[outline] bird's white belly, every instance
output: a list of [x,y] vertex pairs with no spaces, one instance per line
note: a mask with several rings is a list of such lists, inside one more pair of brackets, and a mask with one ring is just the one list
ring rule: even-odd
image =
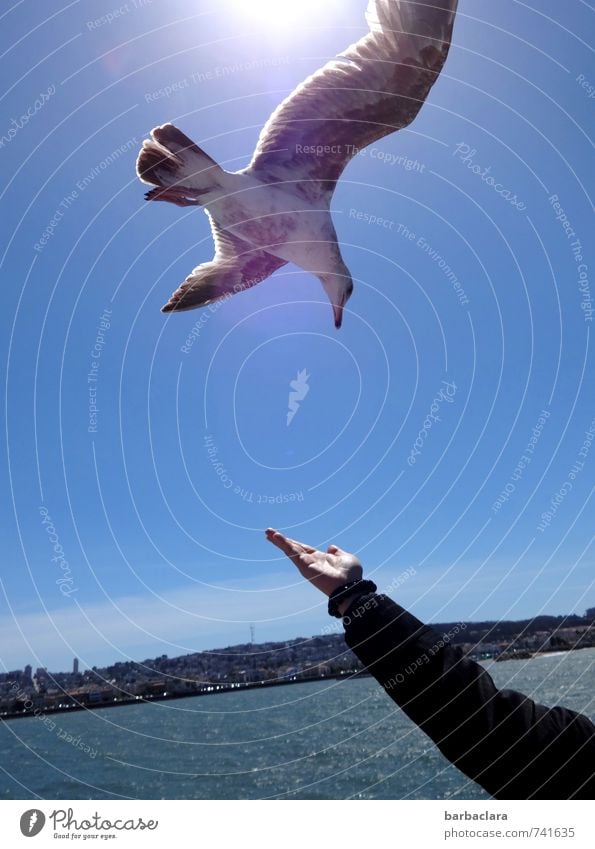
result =
[[310,271],[321,271],[322,257],[330,253],[329,248],[336,246],[336,237],[329,210],[325,208],[316,209],[292,194],[286,192],[274,185],[258,183],[241,175],[229,175],[239,177],[248,182],[248,189],[245,182],[234,192],[207,204],[208,211],[220,225],[253,246],[265,249],[269,253],[296,264]]

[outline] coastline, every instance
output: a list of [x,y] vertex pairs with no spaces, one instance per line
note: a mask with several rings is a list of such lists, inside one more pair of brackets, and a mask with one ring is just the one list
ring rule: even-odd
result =
[[71,700],[71,704],[55,707],[36,708],[18,712],[4,713],[0,714],[0,722],[9,720],[45,716],[83,711],[93,711],[124,706],[137,705],[155,702],[214,695],[241,691],[324,681],[338,681],[363,677],[370,677],[370,673],[366,670],[356,670],[345,674],[331,675],[309,676],[287,679],[275,679],[256,682],[233,682],[218,684],[210,684],[194,691],[166,693],[153,695],[133,696],[128,696],[110,701],[87,704],[73,700],[71,696],[64,696]]

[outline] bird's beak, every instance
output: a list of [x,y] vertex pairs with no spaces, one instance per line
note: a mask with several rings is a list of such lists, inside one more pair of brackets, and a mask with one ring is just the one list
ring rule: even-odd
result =
[[341,327],[343,314],[343,306],[333,305],[333,309],[334,319],[335,328],[339,329]]

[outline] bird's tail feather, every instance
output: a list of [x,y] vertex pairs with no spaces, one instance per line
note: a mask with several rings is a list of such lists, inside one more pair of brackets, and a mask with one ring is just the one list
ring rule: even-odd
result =
[[171,123],[152,129],[150,141],[145,139],[137,160],[137,173],[141,180],[166,191],[151,190],[145,197],[149,200],[165,200],[182,205],[204,202],[221,188],[221,184],[226,172],[207,154]]

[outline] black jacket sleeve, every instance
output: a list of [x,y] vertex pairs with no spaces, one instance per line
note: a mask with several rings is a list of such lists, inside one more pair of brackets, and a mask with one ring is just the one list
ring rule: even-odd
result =
[[464,773],[497,799],[593,799],[595,792],[595,726],[587,717],[561,707],[547,708],[514,691],[498,690],[487,671],[448,643],[450,638],[431,629],[384,595],[369,594],[356,599],[347,610],[344,620],[346,642],[388,694],[419,727],[433,740],[444,755]]

